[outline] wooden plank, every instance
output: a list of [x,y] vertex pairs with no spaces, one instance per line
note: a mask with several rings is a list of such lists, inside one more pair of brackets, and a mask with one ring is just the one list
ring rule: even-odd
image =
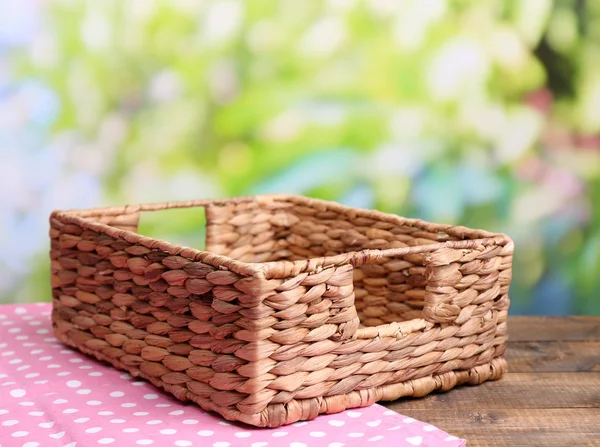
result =
[[446,393],[433,394],[417,399],[402,399],[391,402],[382,403],[389,408],[403,414],[408,410],[419,409],[433,409],[456,410],[468,408],[474,410],[511,409],[561,408],[600,408],[600,373],[594,372],[564,372],[548,374],[528,373],[510,373],[500,380],[487,382],[476,386],[460,386]]
[[506,355],[510,372],[581,372],[600,371],[600,341],[592,342],[517,342],[509,343]]
[[456,436],[466,439],[469,447],[474,446],[571,446],[581,446],[600,445],[600,408],[587,408],[585,409],[498,409],[486,411],[426,409],[418,409],[407,410],[402,413],[408,416],[429,423]]
[[509,316],[508,320],[509,342],[524,341],[600,341],[600,317],[590,316],[550,317],[541,317]]

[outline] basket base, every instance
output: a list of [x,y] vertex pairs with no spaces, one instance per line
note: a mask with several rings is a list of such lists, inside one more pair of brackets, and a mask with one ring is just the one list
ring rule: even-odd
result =
[[486,381],[499,379],[508,368],[504,357],[496,357],[491,362],[479,365],[467,370],[450,371],[439,375],[434,375],[357,391],[352,391],[346,394],[326,397],[319,397],[304,399],[293,399],[284,404],[270,404],[259,414],[247,414],[217,405],[208,397],[201,397],[182,386],[167,384],[158,378],[149,376],[138,369],[126,367],[117,360],[85,346],[76,344],[59,331],[55,331],[55,336],[63,343],[73,347],[84,353],[111,364],[118,369],[128,371],[132,376],[147,379],[156,386],[164,389],[182,401],[193,401],[204,410],[218,413],[227,420],[242,422],[253,426],[274,428],[300,421],[315,419],[319,414],[333,414],[349,409],[369,406],[379,401],[390,401],[405,397],[421,397],[435,391],[445,392],[461,384],[476,385]]

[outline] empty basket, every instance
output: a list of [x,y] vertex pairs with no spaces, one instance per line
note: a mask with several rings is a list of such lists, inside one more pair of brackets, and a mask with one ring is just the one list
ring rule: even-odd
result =
[[[476,384],[501,377],[506,368],[504,356],[513,246],[509,236],[478,230],[430,223],[298,196],[273,195],[210,201],[196,201],[75,211],[53,211],[50,221],[54,330],[60,341],[148,380],[182,400],[190,400],[227,418],[258,426],[275,427],[385,400],[424,395],[465,383]],[[206,252],[143,236],[136,233],[140,212],[198,206],[206,208]]]

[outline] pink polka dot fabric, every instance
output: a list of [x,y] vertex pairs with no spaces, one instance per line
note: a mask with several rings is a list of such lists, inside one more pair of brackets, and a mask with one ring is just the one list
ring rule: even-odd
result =
[[50,320],[51,304],[41,304],[0,306],[0,447],[65,447],[106,445],[127,446],[276,447],[343,447],[438,446],[451,447],[464,446],[465,442],[432,426],[398,414],[379,405],[319,417],[311,422],[301,422],[276,429],[261,429],[228,422],[216,415],[207,413],[194,404],[182,403],[143,380],[139,380],[63,345],[53,337]]

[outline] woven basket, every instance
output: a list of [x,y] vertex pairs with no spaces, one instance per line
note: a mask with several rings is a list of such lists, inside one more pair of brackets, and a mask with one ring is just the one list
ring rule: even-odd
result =
[[[54,330],[61,341],[167,390],[179,399],[194,401],[206,410],[216,411],[226,418],[258,426],[275,427],[384,400],[448,390],[461,383],[476,384],[501,377],[506,368],[504,357],[513,245],[508,236],[478,230],[434,224],[303,197],[275,195],[208,201],[196,201],[75,211],[53,211],[50,221]],[[198,206],[206,208],[207,251],[200,251],[136,234],[140,212]]]

